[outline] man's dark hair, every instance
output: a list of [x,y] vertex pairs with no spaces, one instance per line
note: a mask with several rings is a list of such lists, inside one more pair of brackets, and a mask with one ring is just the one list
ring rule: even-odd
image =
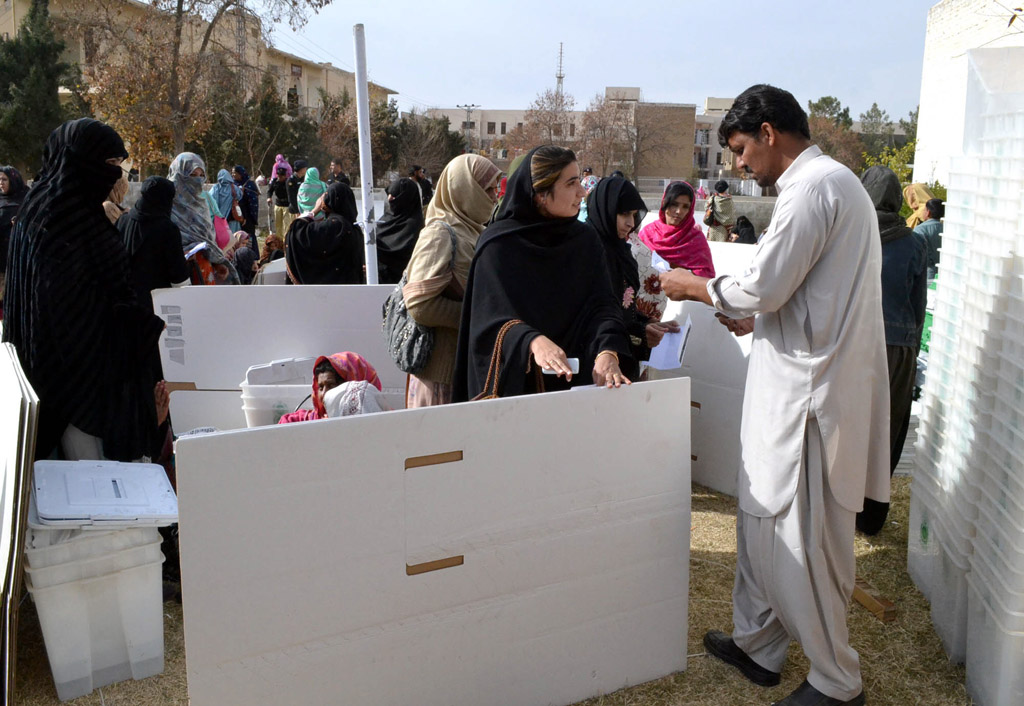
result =
[[718,180],[714,186],[715,192],[720,194],[728,192],[729,187],[728,183],[724,180]]
[[721,147],[727,147],[729,138],[737,132],[755,136],[760,130],[762,123],[770,123],[778,132],[789,133],[798,133],[807,139],[811,138],[807,115],[791,93],[782,89],[765,84],[758,84],[747,89],[736,98],[731,108],[723,119],[718,131],[718,139]]
[[409,170],[409,176],[413,176],[419,171],[423,168],[419,165],[412,165]]
[[331,163],[337,164],[339,166],[343,166],[343,160],[340,158],[336,157],[331,159]]
[[944,216],[944,206],[942,200],[937,198],[927,200],[926,204],[926,208],[930,216],[935,219],[942,219]]

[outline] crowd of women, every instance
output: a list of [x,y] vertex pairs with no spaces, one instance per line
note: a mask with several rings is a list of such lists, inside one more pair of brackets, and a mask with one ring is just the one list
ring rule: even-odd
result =
[[[261,265],[283,256],[294,283],[364,283],[363,238],[358,225],[354,194],[333,164],[331,184],[320,183],[315,168],[279,157],[267,193],[275,210],[298,173],[299,214],[276,214],[278,232],[268,235],[261,253],[255,238],[260,192],[242,165],[220,170],[212,190],[203,189],[208,174],[201,156],[185,152],[173,159],[166,177],[146,178],[131,210],[120,207],[127,185],[121,163],[128,155],[116,130],[96,120],[82,119],[63,124],[47,140],[41,172],[29,190],[13,168],[0,171],[0,235],[9,240],[3,337],[15,345],[28,376],[44,401],[38,452],[45,457],[60,446],[66,455],[126,460],[158,456],[167,436],[167,400],[156,343],[164,322],[152,313],[151,290],[189,284],[245,284]],[[665,305],[654,260],[709,276],[714,273],[707,241],[693,217],[696,195],[690,185],[675,181],[666,190],[657,219],[640,229],[646,210],[637,188],[619,175],[602,179],[586,194],[575,155],[568,149],[547,145],[531,151],[505,182],[506,192],[498,204],[500,169],[482,155],[461,155],[444,167],[424,211],[420,186],[411,178],[398,179],[388,187],[386,213],[377,225],[380,280],[400,284],[411,319],[434,332],[434,344],[426,364],[409,378],[408,407],[425,406],[491,395],[513,395],[594,383],[617,387],[639,378],[640,364],[673,324],[660,323]],[[579,220],[581,200],[589,206],[585,223]],[[373,371],[367,363],[344,369]]]

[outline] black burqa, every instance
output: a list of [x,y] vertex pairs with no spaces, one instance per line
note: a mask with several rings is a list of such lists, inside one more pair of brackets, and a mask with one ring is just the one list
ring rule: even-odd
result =
[[28,193],[28,188],[25,184],[20,174],[15,168],[8,166],[0,167],[0,171],[6,175],[10,183],[10,190],[6,194],[0,191],[0,274],[6,270],[7,252],[11,232],[13,228],[13,221]]
[[375,234],[378,260],[378,277],[381,284],[398,283],[408,264],[420,232],[424,225],[424,219],[420,197],[420,192],[415,182],[409,178],[401,178],[391,183],[387,189],[388,199],[384,217],[378,222]]
[[635,381],[639,375],[639,361],[649,359],[651,349],[646,345],[646,326],[652,321],[637,310],[636,297],[641,287],[637,262],[633,256],[628,240],[624,240],[618,236],[617,215],[621,213],[636,211],[633,223],[634,231],[638,229],[647,209],[635,186],[621,177],[608,177],[600,181],[587,197],[588,213],[587,222],[597,233],[604,250],[612,290],[620,306],[625,327],[630,337],[631,358],[620,360],[620,368],[625,376]]
[[453,401],[468,401],[483,391],[498,332],[511,319],[524,321],[508,330],[501,350],[500,396],[511,396],[569,387],[564,379],[545,375],[541,384],[532,361],[529,346],[538,335],[545,335],[562,348],[570,358],[580,358],[580,374],[573,376],[572,385],[591,384],[594,361],[598,352],[609,349],[624,357],[631,355],[619,305],[612,291],[603,249],[593,230],[575,217],[552,219],[543,217],[534,205],[530,164],[533,150],[508,182],[505,199],[498,217],[480,236],[468,278],[460,327],[453,387]]
[[363,233],[355,223],[357,212],[354,194],[348,186],[337,182],[329,187],[324,197],[324,205],[330,210],[325,219],[318,221],[308,218],[298,218],[291,224],[286,241],[286,256],[288,268],[296,284],[363,284]]
[[116,230],[107,218],[102,203],[121,174],[121,166],[106,164],[107,159],[128,156],[117,132],[99,121],[84,118],[64,123],[51,133],[44,148],[42,171],[21,210],[11,237],[3,338],[16,346],[22,367],[41,400],[37,458],[47,458],[69,423],[102,440],[104,456],[116,460],[132,460],[149,453],[157,427],[154,396],[146,364],[164,323],[139,304],[129,283],[128,255]]
[[143,182],[138,199],[131,210],[117,221],[117,227],[129,257],[130,265],[130,281],[141,305],[152,307],[151,291],[155,289],[166,288],[189,279],[189,272],[182,248],[180,231],[170,217],[175,191],[175,183],[163,177],[151,176]]

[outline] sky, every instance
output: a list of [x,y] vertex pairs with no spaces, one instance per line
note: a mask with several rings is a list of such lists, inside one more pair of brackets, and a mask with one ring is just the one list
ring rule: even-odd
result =
[[575,98],[579,110],[607,86],[640,86],[645,101],[696,104],[701,113],[706,96],[733,97],[754,83],[769,83],[790,90],[803,105],[828,94],[839,98],[855,120],[875,102],[895,121],[918,106],[927,14],[937,0],[898,0],[737,2],[621,0],[516,0],[500,3],[489,0],[335,0],[297,32],[284,26],[274,29],[274,43],[282,50],[354,71],[353,24],[365,25],[369,79],[396,91],[401,110],[476,104],[486,109],[524,109],[546,88],[554,88],[560,41],[564,46],[564,90]]

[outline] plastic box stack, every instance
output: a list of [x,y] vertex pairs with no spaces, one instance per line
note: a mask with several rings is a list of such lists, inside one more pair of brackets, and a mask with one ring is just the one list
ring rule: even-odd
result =
[[28,519],[26,585],[36,605],[58,698],[65,700],[76,698],[113,682],[159,675],[163,669],[162,561],[160,526],[170,525],[176,518],[176,498],[161,466],[95,461],[70,462],[42,461],[36,463]]
[[282,416],[295,410],[297,406],[305,404],[307,408],[311,408],[308,399],[311,395],[313,378],[312,371],[315,357],[285,359],[250,367],[247,371],[245,380],[240,383],[242,406],[248,428],[277,424]]
[[998,50],[971,51],[965,157],[952,160],[928,365],[912,489],[907,570],[931,603],[933,623],[952,661],[967,662],[967,690],[980,706],[999,706],[1024,703],[1024,291],[1024,92],[994,90],[993,76],[1015,74],[1008,62],[1024,61],[1024,51]]

